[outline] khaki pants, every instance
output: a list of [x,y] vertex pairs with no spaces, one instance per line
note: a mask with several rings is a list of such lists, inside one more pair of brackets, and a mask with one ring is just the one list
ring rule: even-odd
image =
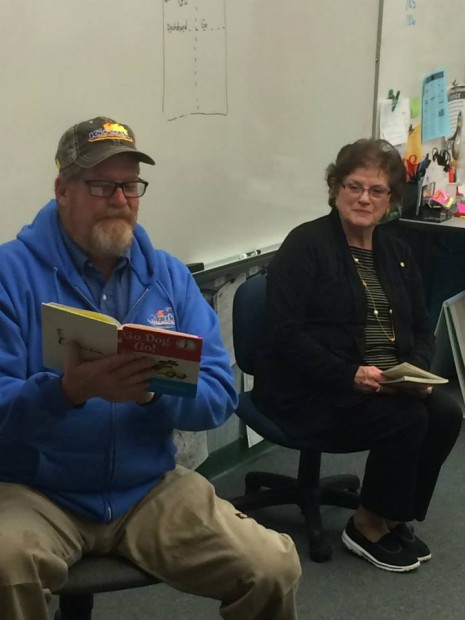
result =
[[300,575],[300,564],[294,545],[288,536],[266,529],[237,511],[230,503],[217,497],[213,486],[197,473],[179,466],[172,471],[136,506],[126,514],[110,524],[97,524],[84,520],[57,506],[47,498],[25,486],[0,482],[0,616],[2,620],[48,620],[48,615],[44,589],[58,591],[66,581],[69,567],[83,555],[112,553],[127,558],[144,570],[181,591],[221,600],[220,615],[227,620],[291,620],[296,618],[294,595]]

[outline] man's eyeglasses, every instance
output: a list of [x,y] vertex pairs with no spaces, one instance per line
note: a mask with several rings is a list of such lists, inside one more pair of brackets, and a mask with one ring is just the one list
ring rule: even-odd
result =
[[357,183],[353,182],[346,183],[341,183],[341,185],[346,191],[349,195],[355,199],[359,199],[363,194],[366,190],[371,199],[376,200],[380,200],[386,197],[391,194],[391,190],[384,186],[378,185],[373,186],[369,187],[365,187]]
[[90,194],[95,197],[103,197],[107,198],[113,196],[117,189],[121,188],[125,197],[128,198],[137,198],[143,196],[149,183],[147,181],[141,180],[126,182],[119,182],[121,183],[107,181],[89,180],[84,180],[84,182],[87,186]]

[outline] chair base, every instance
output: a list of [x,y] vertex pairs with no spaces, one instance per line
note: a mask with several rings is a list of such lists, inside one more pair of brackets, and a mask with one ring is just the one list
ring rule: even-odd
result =
[[330,559],[332,555],[332,550],[322,526],[320,511],[320,505],[328,505],[356,509],[359,504],[359,495],[357,491],[360,487],[360,481],[358,477],[350,474],[333,476],[322,478],[317,485],[300,483],[294,478],[279,474],[260,472],[249,472],[246,477],[246,495],[231,500],[235,507],[245,512],[255,509],[278,505],[295,504],[299,506],[304,516],[308,538],[310,560],[317,562],[323,562]]
[[66,594],[68,595],[62,594],[60,597],[59,610],[55,613],[54,620],[92,620],[93,598],[93,594],[82,594],[76,595]]

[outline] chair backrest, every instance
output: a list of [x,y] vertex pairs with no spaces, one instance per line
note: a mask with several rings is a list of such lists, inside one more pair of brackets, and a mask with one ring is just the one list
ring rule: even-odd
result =
[[251,277],[241,284],[235,294],[233,304],[233,338],[236,361],[240,369],[247,374],[253,375],[256,357],[257,347],[263,337],[265,328],[266,288],[266,274],[261,273]]

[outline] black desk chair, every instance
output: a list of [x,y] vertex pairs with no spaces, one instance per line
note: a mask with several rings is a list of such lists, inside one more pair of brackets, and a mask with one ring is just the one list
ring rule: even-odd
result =
[[86,556],[70,568],[68,581],[61,590],[53,594],[59,595],[59,609],[55,615],[55,620],[92,620],[93,594],[134,588],[161,583],[156,578],[141,570],[126,560],[107,556]]
[[[317,445],[308,440],[298,440],[287,437],[267,415],[257,407],[251,398],[250,392],[241,393],[237,414],[246,424],[270,442],[300,451],[300,458],[297,479],[275,473],[249,472],[245,480],[245,495],[231,500],[234,505],[245,512],[252,509],[293,503],[300,507],[305,518],[308,535],[310,558],[318,563],[327,560],[332,556],[332,549],[323,531],[320,513],[320,505],[330,505],[356,509],[359,502],[358,490],[360,485],[359,477],[352,475],[342,475],[320,478],[321,452],[336,452],[327,446]],[[235,295],[233,306],[233,335],[236,360],[239,367],[245,373],[253,375],[256,355],[257,344],[263,335],[266,298],[266,275],[260,274],[248,279],[239,287]]]

